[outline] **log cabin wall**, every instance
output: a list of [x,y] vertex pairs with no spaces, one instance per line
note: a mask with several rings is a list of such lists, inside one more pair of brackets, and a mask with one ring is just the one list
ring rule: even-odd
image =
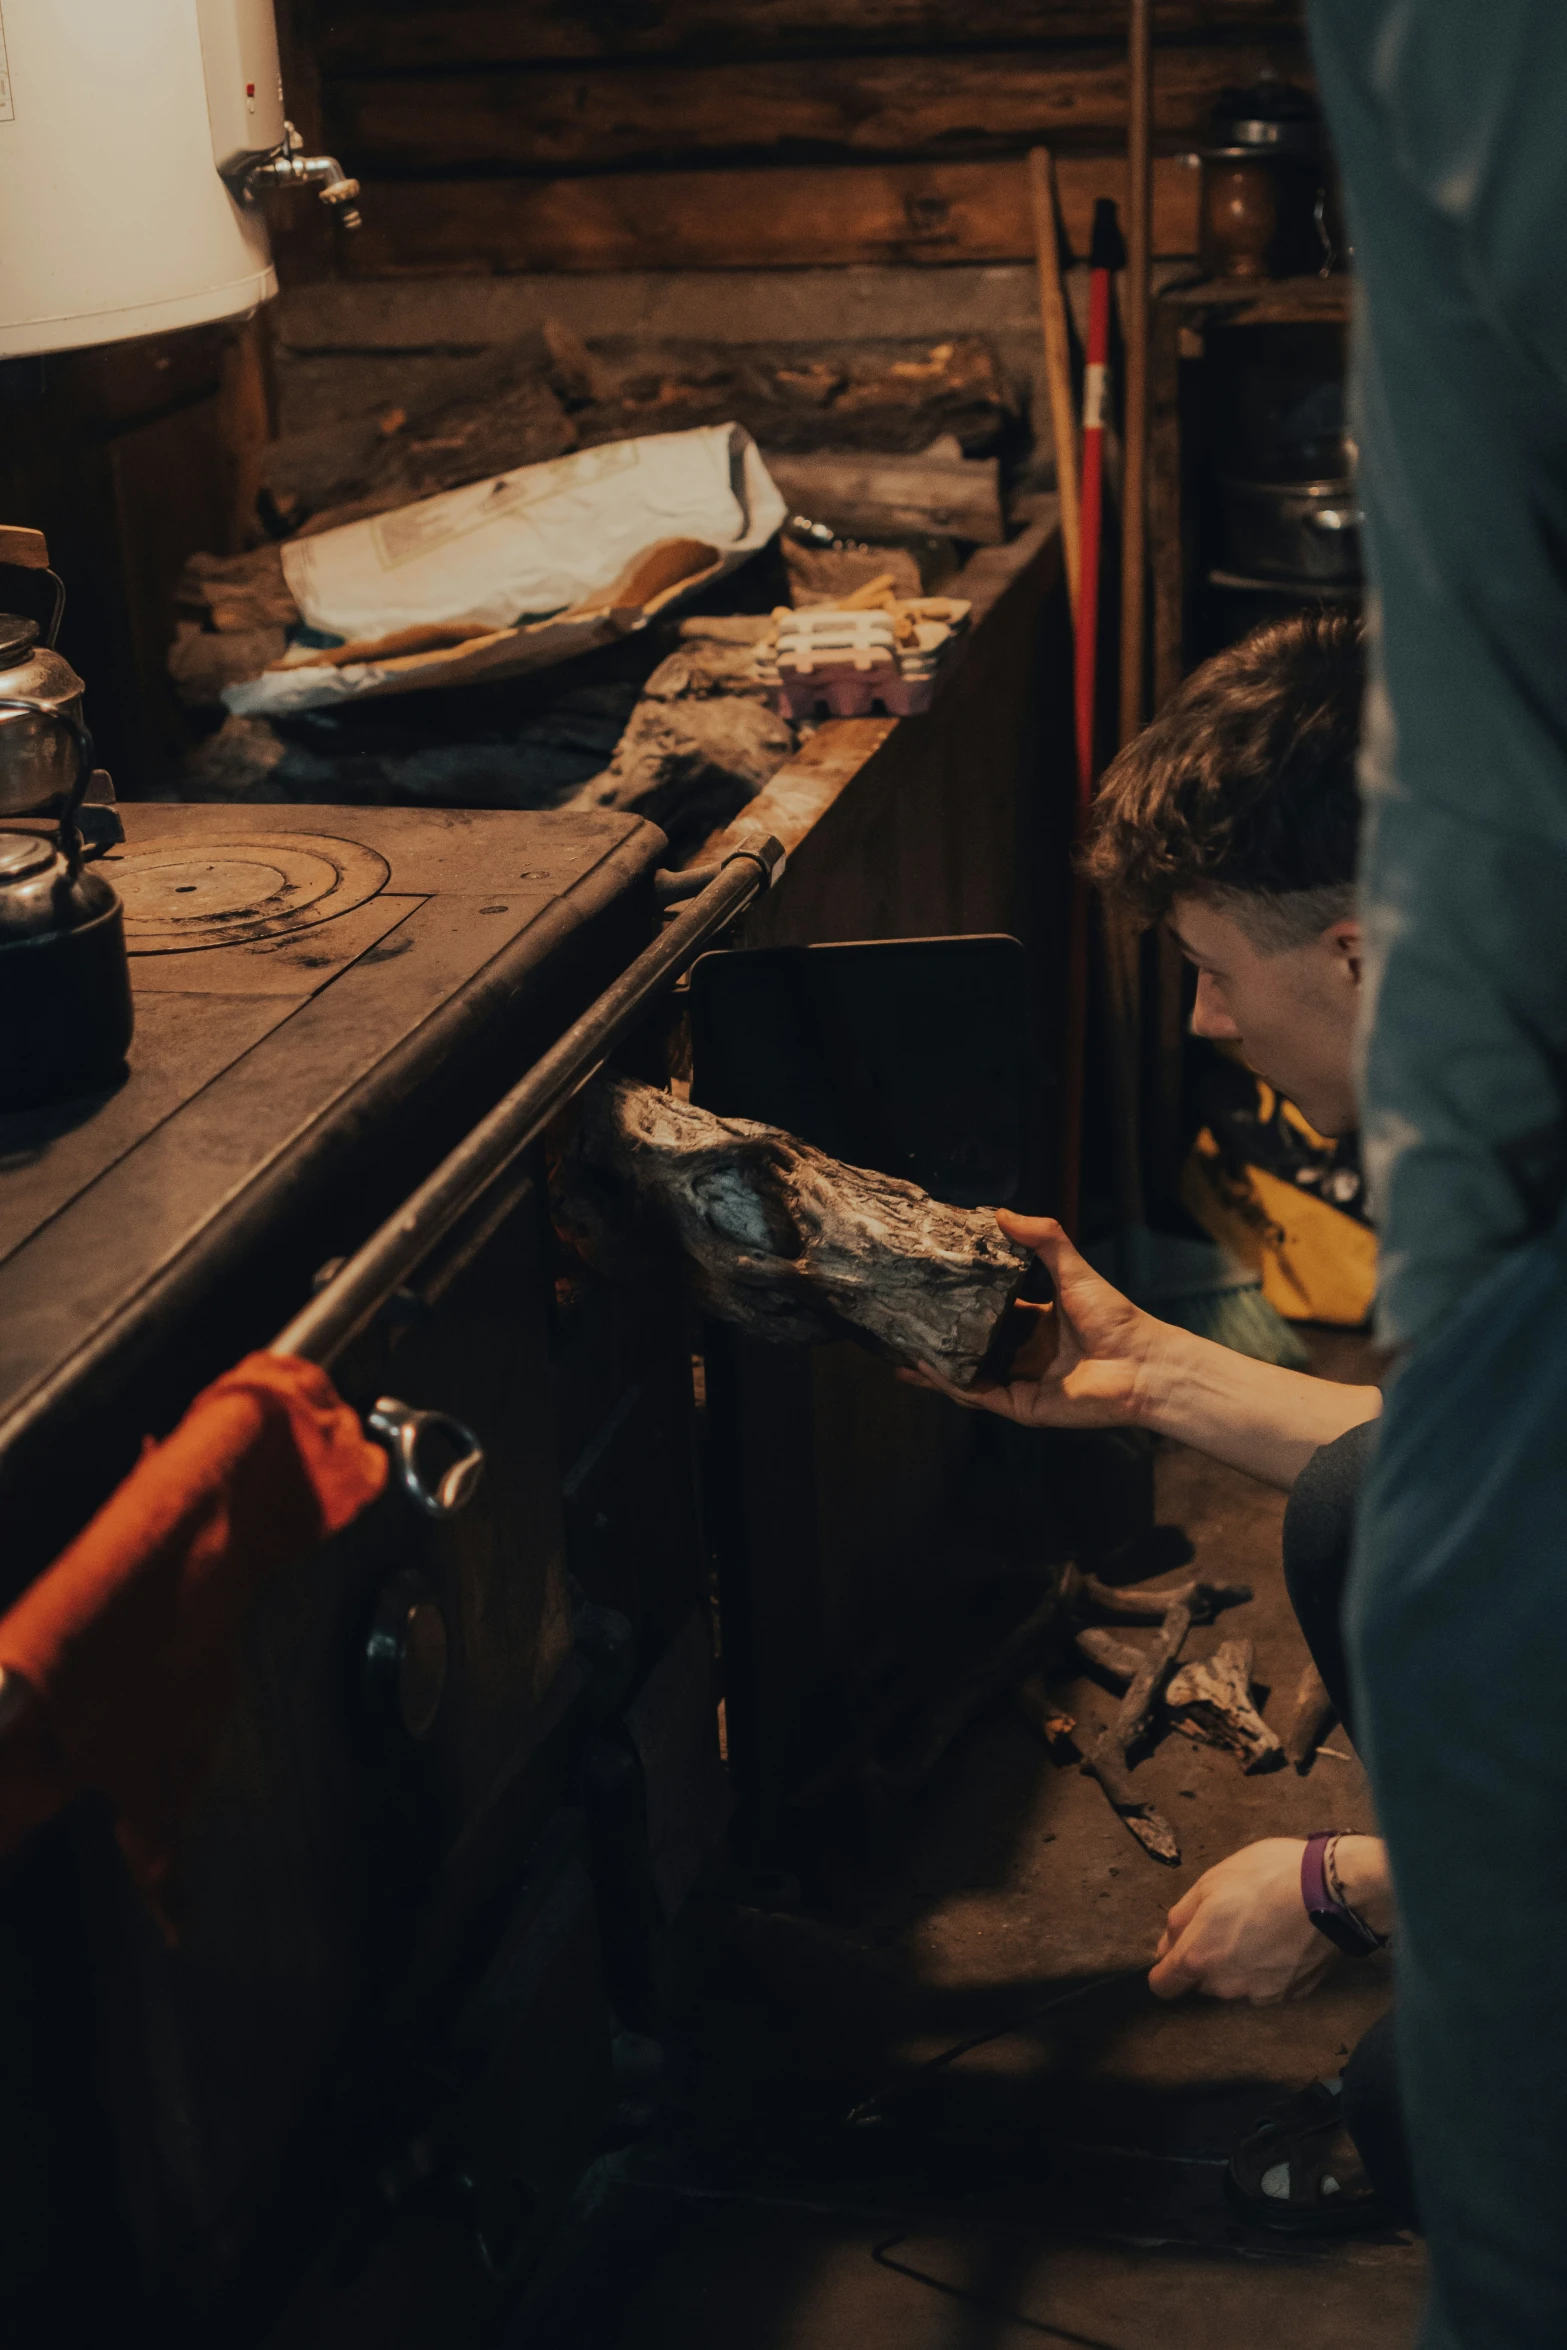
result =
[[[455,354],[511,339],[552,314],[582,332],[748,340],[988,332],[1017,376],[1032,383],[1038,335],[1022,153],[1040,139],[1057,149],[1067,232],[1080,252],[1097,195],[1119,193],[1125,110],[1124,9],[1107,0],[438,0],[276,0],[290,109],[312,147],[327,142],[366,183],[365,229],[337,239],[313,202],[281,199],[271,207],[284,295],[257,332],[203,330],[0,371],[0,518],[45,529],[74,590],[63,642],[90,685],[89,712],[123,790],[156,792],[167,761],[189,741],[164,674],[176,577],[191,551],[237,549],[252,528],[256,463],[266,437],[393,400],[409,366],[436,385]],[[1265,70],[1306,73],[1299,0],[1156,0],[1154,246],[1166,258],[1195,251],[1198,172],[1188,158],[1216,90]]]
[[[1039,140],[1058,147],[1068,236],[1083,251],[1096,196],[1118,192],[1127,103],[1123,7],[1104,0],[716,0],[466,0],[303,0],[317,64],[324,136],[367,183],[366,229],[344,252],[352,274],[817,266],[856,263],[1010,263],[1032,249],[1019,155]],[[1306,65],[1296,0],[1169,0],[1155,9],[1155,250],[1177,256],[1195,250],[1196,174],[1188,160],[1218,90],[1274,71],[1299,76]]]
[[[475,0],[288,0],[295,60],[290,105],[365,184],[364,229],[332,247],[313,224],[305,249],[284,260],[293,285],[275,320],[284,429],[322,422],[352,399],[337,361],[347,354],[438,353],[518,335],[551,314],[581,332],[760,339],[989,332],[1020,379],[1033,381],[1038,334],[1024,153],[1041,141],[1055,149],[1067,239],[1083,257],[1096,198],[1124,192],[1125,8],[1116,0]],[[1218,91],[1268,73],[1310,80],[1299,0],[1155,0],[1154,250],[1172,262],[1196,254],[1199,173],[1193,152]]]

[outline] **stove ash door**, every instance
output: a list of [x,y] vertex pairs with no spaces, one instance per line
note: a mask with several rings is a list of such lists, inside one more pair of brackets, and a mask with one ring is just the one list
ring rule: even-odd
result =
[[[167,1952],[126,1899],[98,1945],[105,1978],[134,2001],[114,2034],[139,2079],[118,2100],[121,2175],[134,2182],[138,2262],[148,2302],[170,2301],[228,2342],[272,2339],[266,2303],[286,2293],[348,2313],[369,2292],[386,2350],[468,2342],[585,2163],[610,2096],[610,2028],[590,1889],[573,1830],[562,1725],[582,1684],[573,1654],[549,1361],[549,1235],[534,1182],[524,1175],[423,1268],[413,1293],[333,1367],[339,1387],[362,1410],[384,1393],[454,1413],[480,1437],[487,1465],[473,1500],[446,1522],[423,1517],[394,1486],[352,1529],[271,1581],[247,1624],[242,1683],[211,1788],[187,1841],[179,1945]],[[532,1955],[494,1973],[550,1849],[559,1886],[532,1929]],[[445,2293],[450,2328],[429,2334],[401,2292],[384,2293],[414,2242],[413,2276]],[[289,2276],[289,2246],[322,2244],[328,2270],[353,2274],[352,2290]]]

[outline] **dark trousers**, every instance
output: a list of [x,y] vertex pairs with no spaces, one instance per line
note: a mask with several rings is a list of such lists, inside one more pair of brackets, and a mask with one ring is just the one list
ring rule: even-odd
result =
[[[1285,1516],[1283,1540],[1284,1573],[1292,1604],[1318,1671],[1351,1737],[1355,1734],[1355,1710],[1344,1640],[1343,1615],[1357,1500],[1369,1463],[1377,1425],[1373,1420],[1316,1452],[1293,1488]],[[1390,2011],[1364,2036],[1343,2070],[1344,2118],[1370,2179],[1404,2226],[1419,2226],[1397,2075],[1393,2017]]]

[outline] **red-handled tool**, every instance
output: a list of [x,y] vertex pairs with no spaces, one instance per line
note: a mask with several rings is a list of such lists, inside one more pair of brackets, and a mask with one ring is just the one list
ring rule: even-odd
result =
[[[1075,621],[1075,712],[1077,763],[1074,850],[1082,840],[1096,780],[1095,719],[1103,509],[1103,441],[1108,392],[1111,279],[1125,259],[1113,201],[1101,198],[1096,205],[1090,253],[1091,270],[1088,337],[1083,406],[1080,578]],[[1062,1091],[1060,1221],[1075,1239],[1080,1207],[1086,1052],[1089,898],[1086,884],[1074,874],[1069,925],[1065,1044]]]

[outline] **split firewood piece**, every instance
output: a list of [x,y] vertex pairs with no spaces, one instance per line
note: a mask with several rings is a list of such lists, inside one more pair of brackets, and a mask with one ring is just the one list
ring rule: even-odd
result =
[[1226,1640],[1210,1658],[1185,1665],[1172,1677],[1165,1691],[1165,1701],[1179,1730],[1230,1749],[1240,1757],[1246,1774],[1272,1769],[1283,1762],[1284,1752],[1281,1742],[1256,1711],[1250,1695],[1255,1650],[1251,1640]]
[[1094,1575],[1082,1575],[1077,1596],[1104,1613],[1130,1620],[1147,1622],[1161,1619],[1171,1608],[1187,1600],[1196,1600],[1199,1610],[1197,1620],[1205,1622],[1222,1609],[1249,1602],[1254,1596],[1251,1586],[1240,1584],[1212,1584],[1198,1578],[1149,1591],[1108,1586]]
[[1314,1663],[1308,1662],[1302,1673],[1296,1694],[1293,1718],[1284,1743],[1286,1757],[1300,1775],[1310,1771],[1321,1739],[1328,1733],[1337,1718],[1337,1709]]
[[956,1386],[971,1385],[994,1344],[1032,1260],[1003,1237],[989,1212],[947,1207],[906,1181],[845,1165],[769,1126],[745,1119],[722,1119],[645,1084],[605,1077],[584,1096],[576,1130],[557,1171],[557,1212],[579,1252],[603,1271],[636,1277],[654,1252],[684,1251],[691,1290],[704,1309],[765,1339],[815,1341],[851,1336],[902,1364],[928,1363]]
[[1123,1688],[1135,1678],[1144,1661],[1144,1652],[1133,1644],[1121,1640],[1105,1628],[1088,1626],[1080,1629],[1074,1636],[1074,1646],[1085,1661],[1119,1681]]
[[1023,1675],[1038,1643],[1060,1609],[1060,1592],[1053,1589],[999,1644],[995,1650],[971,1667],[931,1709],[902,1755],[885,1760],[873,1756],[864,1766],[864,1782],[873,1794],[909,1793],[924,1782],[973,1717]]
[[[1151,1592],[1118,1592],[1090,1576],[1083,1577],[1083,1595],[1105,1611],[1124,1617],[1160,1616],[1158,1635],[1147,1648],[1136,1651],[1138,1664],[1112,1723],[1099,1733],[1084,1759],[1082,1770],[1098,1778],[1110,1802],[1130,1832],[1151,1856],[1171,1866],[1180,1860],[1180,1848],[1168,1821],[1132,1783],[1130,1756],[1146,1732],[1158,1696],[1194,1621],[1207,1621],[1223,1607],[1251,1599],[1249,1586],[1211,1584],[1197,1579]],[[1123,1657],[1129,1661],[1132,1652],[1128,1644]]]

